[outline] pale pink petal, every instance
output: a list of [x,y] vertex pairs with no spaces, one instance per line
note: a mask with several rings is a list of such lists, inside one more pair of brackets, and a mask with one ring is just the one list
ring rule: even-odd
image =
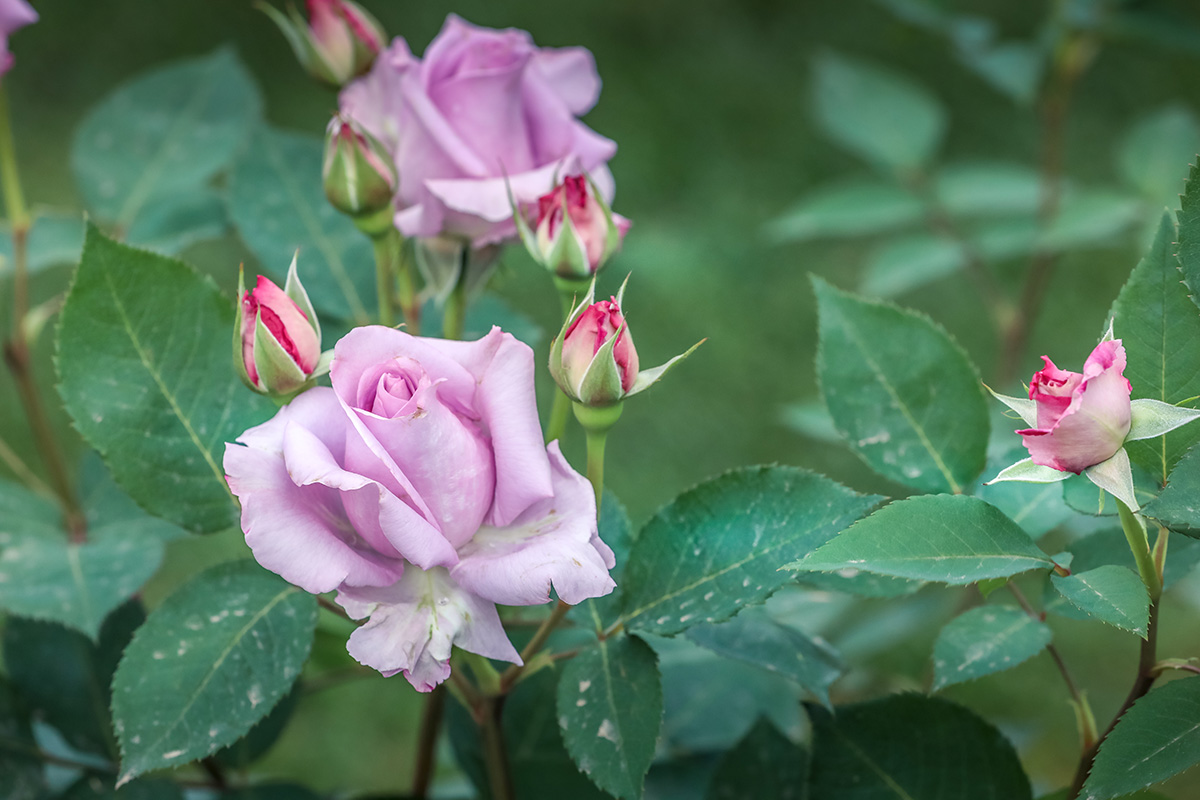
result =
[[465,589],[502,605],[534,605],[549,601],[551,586],[564,602],[576,604],[586,599],[608,594],[616,586],[607,571],[614,565],[612,551],[598,539],[594,495],[591,484],[568,466],[554,441],[547,450],[553,468],[554,496],[531,507],[508,527],[484,527],[459,551],[460,561],[449,573]]
[[351,634],[347,650],[355,659],[387,676],[402,673],[418,691],[427,692],[449,677],[451,652],[453,646],[490,658],[521,664],[519,655],[505,634],[494,605],[459,587],[443,568],[423,571],[410,567],[395,584],[379,588],[346,588],[339,591],[336,600],[355,619],[370,618],[368,622]]
[[561,48],[540,48],[533,63],[539,75],[562,100],[574,115],[583,115],[594,107],[599,98],[601,83],[593,55],[587,49],[580,47],[565,47]]

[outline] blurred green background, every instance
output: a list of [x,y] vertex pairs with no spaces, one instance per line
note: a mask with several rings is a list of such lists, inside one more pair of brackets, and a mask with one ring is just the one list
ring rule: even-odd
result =
[[[814,397],[815,314],[808,275],[814,272],[843,287],[855,288],[873,239],[775,244],[763,228],[801,196],[836,178],[871,175],[870,168],[825,139],[814,122],[809,102],[812,59],[826,50],[886,64],[929,88],[950,111],[943,158],[985,158],[1036,165],[1040,147],[1037,118],[964,67],[941,36],[904,21],[868,0],[576,0],[478,0],[410,2],[363,0],[393,35],[404,35],[420,53],[451,10],[480,25],[529,29],[539,45],[583,45],[594,52],[605,88],[587,124],[618,142],[616,210],[635,221],[623,252],[605,273],[601,289],[611,291],[631,271],[626,308],[643,365],[658,364],[705,336],[710,340],[656,389],[630,403],[609,447],[609,483],[637,524],[686,487],[739,464],[775,462],[807,466],[864,491],[900,496],[906,491],[877,477],[841,445],[799,435],[782,423],[786,405]],[[62,208],[79,208],[67,157],[74,129],[86,110],[122,81],[166,61],[232,44],[261,84],[270,123],[315,134],[322,130],[337,100],[302,75],[278,30],[246,0],[40,0],[41,22],[15,35],[16,68],[7,78],[30,201]],[[402,736],[417,699],[405,684],[375,678],[325,690],[301,701],[302,724],[293,726],[268,761],[269,771],[304,778],[319,788],[352,785],[386,792],[406,785],[410,748]],[[1172,43],[1129,36],[1106,42],[1078,86],[1066,131],[1066,173],[1084,185],[1118,184],[1115,153],[1130,120],[1172,102],[1195,104],[1200,90],[1200,46],[1179,32]],[[1014,738],[1041,788],[1055,788],[1074,769],[1073,721],[1057,676],[1043,655],[1019,669],[947,693],[979,709]],[[1045,312],[1033,331],[1020,374],[1032,374],[1043,351],[1067,365],[1080,364],[1095,341],[1111,301],[1139,256],[1136,235],[1114,246],[1065,256],[1055,274]],[[1123,694],[1135,659],[1133,643],[1099,626],[1059,621],[1060,642],[1105,721]],[[988,377],[995,374],[995,332],[970,282],[960,273],[896,298],[944,323]],[[494,287],[546,330],[540,354],[557,328],[558,302],[547,278],[519,251],[510,248]],[[169,566],[146,593],[152,604],[184,575],[241,551],[233,532],[175,545]],[[897,686],[871,680],[879,663],[908,676],[900,687],[927,686],[930,638],[875,657],[846,696],[872,695]],[[1047,4],[981,0],[953,4],[955,9],[993,19],[1002,35],[1029,39],[1038,32]],[[238,262],[254,260],[234,238],[193,247],[185,256],[232,291]],[[1164,654],[1196,641],[1194,586],[1164,611]],[[1127,5],[1200,26],[1194,4],[1182,0]],[[7,411],[0,425],[21,448],[30,444]],[[39,278],[40,297],[59,291],[64,272]],[[332,634],[326,652],[336,661],[343,640]],[[542,374],[542,408],[548,409],[549,383]],[[12,398],[7,383],[0,390],[6,409]],[[884,601],[862,604],[869,617]],[[1175,797],[1195,796],[1181,783]],[[577,440],[567,451],[580,464]]]

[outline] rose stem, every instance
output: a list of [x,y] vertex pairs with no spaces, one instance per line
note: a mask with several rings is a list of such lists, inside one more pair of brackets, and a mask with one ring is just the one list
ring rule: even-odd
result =
[[[1097,736],[1094,726],[1094,717],[1086,697],[1079,689],[1061,654],[1053,643],[1048,643],[1045,649],[1055,663],[1079,712],[1079,720],[1084,727],[1080,729],[1082,749],[1085,752],[1095,744]],[[1032,618],[1040,622],[1044,620],[1044,615],[1034,610],[1019,588],[1010,581],[1006,586],[1014,596],[1021,608]]]
[[[562,390],[556,386],[545,438],[546,443],[556,440],[562,441],[565,435],[570,412],[571,400]],[[569,317],[574,305],[577,292],[577,287],[560,282],[556,279],[561,304],[564,323]]]
[[386,232],[378,236],[371,237],[376,264],[378,311],[378,322],[385,327],[393,327],[394,321],[392,306],[392,270],[393,248],[390,236]]
[[455,285],[445,306],[443,321],[443,335],[445,339],[461,340],[464,334],[467,299],[466,287],[470,256],[470,243],[464,241],[461,245],[460,266]]
[[[1075,85],[1087,66],[1086,51],[1096,45],[1095,38],[1076,31],[1068,31],[1058,42],[1053,68],[1039,105],[1042,138],[1041,185],[1038,219],[1043,229],[1058,215],[1063,181],[1063,156],[1067,119]],[[1031,328],[1038,318],[1058,257],[1054,250],[1039,246],[1034,252],[1014,314],[1003,337],[998,377],[1001,386],[1012,380],[1028,340]]]
[[404,238],[393,228],[392,245],[394,263],[396,267],[396,273],[399,305],[403,314],[407,332],[415,336],[420,334],[420,305],[416,291],[412,264]]
[[80,543],[86,539],[86,522],[74,493],[66,463],[53,432],[33,376],[30,354],[23,327],[29,301],[28,278],[28,238],[31,222],[24,200],[15,151],[6,85],[0,83],[0,184],[3,190],[12,236],[14,271],[13,326],[11,338],[3,344],[4,359],[15,380],[21,402],[49,474],[50,480],[63,508],[65,525],[73,542]]
[[1136,514],[1118,499],[1118,509],[1123,528],[1149,595],[1150,603],[1146,638],[1141,643],[1137,672],[1129,694],[1109,725],[1093,747],[1084,753],[1080,760],[1068,799],[1073,800],[1078,797],[1089,774],[1099,749],[1126,711],[1139,699],[1149,691],[1159,673],[1156,654],[1159,605],[1162,589],[1162,577],[1151,554],[1144,526]]
[[0,438],[0,460],[33,491],[53,499],[57,499],[53,490],[42,481],[4,440]]
[[411,793],[413,800],[426,800],[433,775],[434,758],[436,751],[436,743],[440,729],[445,703],[446,690],[442,686],[438,686],[426,697],[420,723],[416,761]]
[[508,766],[506,749],[500,720],[503,701],[504,697],[491,697],[483,701],[479,707],[477,719],[480,726],[483,739],[486,767],[493,800],[513,800],[514,796]]

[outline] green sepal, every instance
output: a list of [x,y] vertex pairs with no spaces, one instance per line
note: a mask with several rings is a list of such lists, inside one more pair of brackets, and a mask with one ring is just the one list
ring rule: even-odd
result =
[[1131,427],[1125,441],[1149,439],[1164,435],[1188,423],[1200,418],[1200,410],[1183,407],[1151,399],[1136,399],[1131,402]]
[[549,368],[554,381],[570,399],[578,401],[579,397],[575,392],[575,388],[569,385],[562,363],[562,346],[567,332],[584,311],[594,302],[595,282],[593,278],[585,295],[575,304],[567,315],[559,332],[552,343],[549,361]]
[[1087,468],[1083,474],[1094,484],[1101,489],[1108,492],[1121,501],[1133,512],[1141,511],[1135,495],[1130,461],[1124,448],[1120,448],[1114,455],[1105,461]]
[[302,68],[315,78],[334,87],[340,88],[343,82],[338,78],[333,69],[312,42],[309,24],[294,6],[289,6],[289,19],[281,12],[263,1],[254,4],[275,23],[287,40]]
[[541,259],[542,263],[556,275],[571,278],[585,278],[593,274],[587,256],[586,250],[566,207],[567,203],[564,191],[562,203],[563,211],[563,221],[550,253]]
[[615,359],[614,349],[621,336],[627,333],[627,324],[623,323],[613,336],[606,341],[594,355],[577,387],[572,387],[579,403],[588,406],[608,406],[622,399],[626,394],[623,390],[621,374]]
[[254,346],[254,361],[262,391],[273,396],[294,394],[307,382],[308,378],[301,369],[267,328],[259,313],[256,320],[256,328]]
[[676,364],[689,356],[708,339],[703,339],[681,354],[676,356],[660,366],[640,371],[633,385],[626,396],[632,396],[641,392],[653,385],[659,380]]
[[1004,469],[984,485],[990,485],[1001,482],[1012,481],[1035,483],[1056,483],[1072,477],[1072,473],[1041,465],[1034,464],[1031,458],[1026,458],[1011,465]]
[[284,293],[296,303],[299,308],[306,316],[316,336],[319,345],[322,335],[318,317],[312,305],[307,292],[298,276],[297,268],[298,250],[297,250],[289,267],[285,282]]
[[256,392],[262,391],[250,378],[245,366],[242,339],[242,331],[244,323],[244,306],[243,299],[246,295],[244,284],[244,266],[239,264],[239,277],[238,288],[235,303],[236,308],[235,323],[233,330],[233,362],[237,373],[246,386]]
[[1013,411],[1017,413],[1024,423],[1032,428],[1037,428],[1037,411],[1036,402],[1031,399],[1013,397],[997,393],[984,383],[985,389],[995,398],[1000,401]]

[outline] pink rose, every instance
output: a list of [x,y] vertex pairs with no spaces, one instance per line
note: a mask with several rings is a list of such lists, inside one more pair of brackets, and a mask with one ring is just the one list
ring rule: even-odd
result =
[[596,134],[576,118],[595,106],[601,86],[591,54],[584,48],[537,48],[528,33],[514,29],[498,30],[476,27],[451,14],[421,60],[414,57],[404,39],[397,38],[368,75],[346,87],[340,95],[341,109],[391,149],[400,178],[396,224],[404,235],[426,237],[445,234],[469,238],[477,248],[515,236],[507,180],[518,203],[533,203],[571,168],[589,172],[608,198],[612,194],[612,178],[605,165],[617,148],[612,141]]
[[494,605],[529,605],[547,602],[552,587],[570,605],[612,591],[613,554],[597,536],[595,501],[590,484],[566,463],[555,444],[544,446],[535,408],[533,350],[496,328],[475,343],[419,338],[386,327],[366,327],[353,330],[335,345],[330,388],[311,389],[227,447],[224,464],[230,486],[242,503],[242,529],[258,563],[313,594],[338,590],[337,600],[352,617],[370,619],[349,638],[349,653],[387,676],[401,671],[416,688],[425,692],[447,678],[452,645],[492,658],[521,663],[501,624]]
[[14,58],[8,48],[8,37],[17,30],[38,21],[38,14],[23,0],[0,0],[0,75],[4,74],[12,67]]
[[289,269],[285,289],[281,289],[267,277],[258,276],[255,288],[249,291],[240,288],[236,323],[235,365],[244,382],[255,391],[280,396],[290,395],[301,389],[316,372],[321,359],[321,333],[318,320],[299,278],[295,256]]
[[1126,354],[1120,339],[1101,342],[1088,357],[1082,374],[1058,369],[1048,357],[1042,356],[1046,366],[1031,378],[1029,397],[1036,402],[1037,427],[1018,431],[1035,464],[1078,474],[1087,468],[1108,460],[1121,448],[1131,428],[1131,386],[1122,374],[1126,364]]
[[560,277],[579,279],[591,277],[619,247],[631,224],[629,220],[612,213],[595,195],[587,179],[581,175],[568,175],[550,192],[538,198],[531,255]]
[[638,356],[617,298],[590,304],[567,328],[561,345],[561,360],[556,364],[552,355],[551,370],[568,396],[588,406],[609,405],[623,398],[634,387],[639,371]]

